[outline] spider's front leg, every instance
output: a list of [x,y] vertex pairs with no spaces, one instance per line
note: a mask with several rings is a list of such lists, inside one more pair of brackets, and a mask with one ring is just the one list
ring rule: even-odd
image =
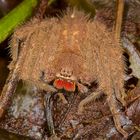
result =
[[[84,99],[79,103],[78,110],[78,114],[81,114],[84,110],[84,106],[89,103],[89,102],[94,101],[102,95],[101,89],[100,91],[99,89],[93,92],[91,92],[91,94]],[[77,83],[78,89],[80,92],[81,93],[87,94],[85,93],[89,92],[89,86],[92,90],[92,83],[94,83],[94,79],[93,81],[89,80],[87,80],[91,82],[88,82],[82,81],[82,83]]]
[[98,98],[102,95],[102,92],[100,90],[96,90],[98,91],[93,92],[79,103],[78,110],[78,114],[81,114],[84,110],[84,106],[89,103],[96,100]]
[[15,69],[12,73],[11,71],[7,79],[1,94],[0,99],[0,118],[2,117],[5,111],[8,107],[10,103],[11,98],[13,95],[16,89],[19,79],[17,73],[17,72]]
[[42,70],[42,72],[41,70],[38,76],[39,77],[37,81],[36,79],[34,83],[35,85],[36,86],[41,89],[47,92],[52,93],[57,92],[56,88],[51,84],[55,78],[54,74],[50,71],[46,71],[48,72]]

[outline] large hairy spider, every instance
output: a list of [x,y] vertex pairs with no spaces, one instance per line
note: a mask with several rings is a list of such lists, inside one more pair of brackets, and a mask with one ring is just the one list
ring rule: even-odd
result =
[[113,115],[114,121],[116,128],[120,133],[126,137],[129,135],[123,128],[121,124],[120,115],[121,111],[117,107],[117,99],[125,107],[125,103],[124,96],[125,98],[124,83],[124,71],[125,67],[119,40],[114,39],[114,33],[107,31],[106,27],[102,24],[96,21],[89,20],[83,12],[76,11],[73,13],[72,11],[68,11],[66,15],[62,18],[47,18],[40,22],[35,18],[23,26],[17,29],[14,33],[11,42],[11,47],[12,61],[9,66],[10,70],[10,74],[8,79],[3,89],[0,101],[0,118],[8,107],[10,99],[13,94],[20,79],[24,81],[29,82],[36,86],[39,90],[43,90],[48,92],[48,94],[52,92],[59,92],[59,90],[63,89],[70,92],[75,92],[76,87],[78,91],[86,94],[89,90],[88,88],[94,80],[98,81],[99,85],[97,91],[92,93],[80,102],[78,109],[78,113],[82,113],[84,105],[96,98],[103,91],[107,96],[107,101],[109,105],[111,111]]

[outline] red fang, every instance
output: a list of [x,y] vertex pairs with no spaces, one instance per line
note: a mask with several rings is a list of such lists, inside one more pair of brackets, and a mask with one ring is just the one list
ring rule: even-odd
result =
[[69,81],[62,79],[56,79],[54,82],[54,86],[58,89],[63,89],[70,92],[74,92],[75,90],[75,83],[73,81]]

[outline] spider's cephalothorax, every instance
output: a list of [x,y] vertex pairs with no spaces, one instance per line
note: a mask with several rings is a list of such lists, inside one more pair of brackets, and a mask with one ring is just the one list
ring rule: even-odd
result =
[[124,64],[122,54],[122,50],[120,46],[119,41],[114,39],[114,34],[108,31],[104,25],[96,21],[92,21],[87,18],[83,12],[75,11],[73,15],[72,11],[68,11],[66,15],[62,18],[58,19],[58,18],[45,19],[39,23],[36,19],[31,20],[30,22],[19,28],[14,32],[11,42],[11,52],[13,60],[9,66],[11,71],[8,79],[2,93],[0,103],[0,115],[2,116],[3,112],[7,107],[10,98],[14,92],[17,84],[20,79],[31,83],[35,86],[40,90],[44,90],[48,92],[57,92],[60,88],[69,91],[74,92],[76,87],[77,87],[79,91],[84,93],[88,92],[88,86],[95,80],[97,80],[99,84],[98,90],[99,92],[92,93],[83,100],[79,105],[78,112],[82,112],[83,108],[85,104],[93,99],[99,94],[103,91],[107,96],[107,100],[111,111],[114,116],[115,125],[118,131],[126,137],[128,135],[126,131],[122,128],[120,118],[120,110],[118,110],[116,103],[117,100],[121,102],[125,106],[125,102],[124,100],[125,94],[123,86],[124,84]]

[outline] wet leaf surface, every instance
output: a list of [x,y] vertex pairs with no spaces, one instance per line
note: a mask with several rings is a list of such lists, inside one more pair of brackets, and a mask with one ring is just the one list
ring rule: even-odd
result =
[[8,108],[8,112],[0,125],[3,128],[11,132],[22,135],[27,136],[29,136],[36,139],[41,139],[43,134],[42,132],[43,130],[43,126],[45,122],[44,113],[44,108],[42,94],[35,91],[37,90],[32,87],[33,86],[26,86],[21,83],[20,83],[17,89],[15,96],[9,109]]

